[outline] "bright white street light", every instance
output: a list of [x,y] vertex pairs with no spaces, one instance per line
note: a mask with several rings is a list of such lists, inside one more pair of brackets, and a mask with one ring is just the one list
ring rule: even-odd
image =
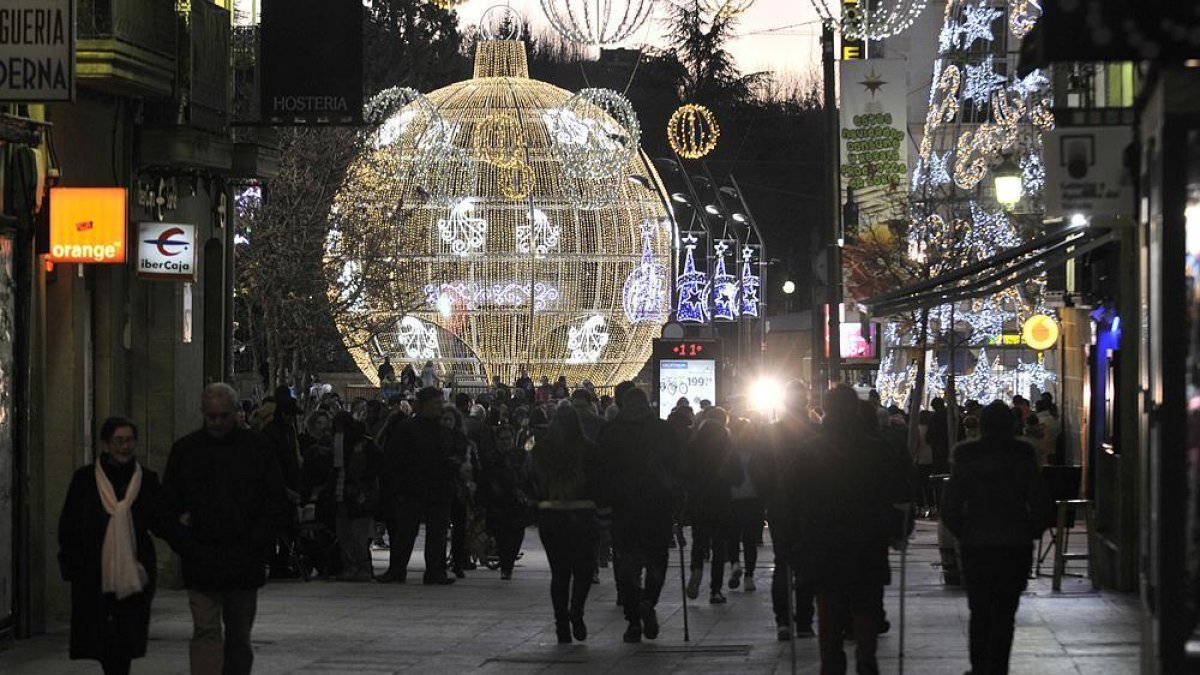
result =
[[1022,197],[1023,190],[1021,169],[1007,156],[1003,162],[994,172],[994,185],[996,201],[1007,209],[1013,208]]
[[788,280],[783,283],[782,289],[785,294],[790,294],[794,293],[796,286],[794,282],[790,280]]
[[1084,214],[1080,213],[1073,213],[1070,219],[1070,224],[1075,227],[1082,227],[1088,225],[1088,218]]
[[775,419],[777,412],[782,404],[784,396],[784,389],[779,380],[765,375],[754,382],[747,393],[747,400],[752,410],[762,413],[770,420]]

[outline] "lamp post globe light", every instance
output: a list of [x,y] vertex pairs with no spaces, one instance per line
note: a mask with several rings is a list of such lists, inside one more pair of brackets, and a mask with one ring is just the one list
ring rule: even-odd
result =
[[795,284],[792,280],[788,280],[783,283],[782,289],[785,294],[790,295],[794,293],[796,288]]
[[1023,177],[1021,168],[1007,155],[1004,160],[993,172],[993,181],[996,201],[1007,210],[1011,210],[1019,201],[1023,194]]

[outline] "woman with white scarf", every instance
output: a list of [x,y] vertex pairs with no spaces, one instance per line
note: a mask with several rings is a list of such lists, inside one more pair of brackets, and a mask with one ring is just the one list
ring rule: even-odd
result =
[[162,537],[165,526],[158,475],[140,465],[135,457],[137,427],[126,418],[109,417],[98,432],[105,449],[96,462],[82,468],[74,473],[59,522],[59,559],[62,577],[71,584],[72,610],[70,644],[70,659],[98,659],[106,675],[129,674],[132,659],[145,656],[151,603],[155,587],[156,557],[150,531]]

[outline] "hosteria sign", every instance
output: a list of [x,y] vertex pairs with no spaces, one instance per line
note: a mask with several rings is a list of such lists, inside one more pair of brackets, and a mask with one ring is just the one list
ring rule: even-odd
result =
[[263,121],[278,124],[357,124],[362,118],[362,89],[363,71],[362,0],[262,0],[260,76],[261,80],[261,115]]
[[75,0],[0,0],[0,101],[31,102],[71,101],[74,97]]

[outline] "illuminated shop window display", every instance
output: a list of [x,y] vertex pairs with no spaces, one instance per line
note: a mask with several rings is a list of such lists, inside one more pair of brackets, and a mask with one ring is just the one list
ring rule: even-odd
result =
[[340,297],[356,292],[355,314],[340,322],[344,340],[365,376],[376,378],[375,363],[390,355],[394,363],[434,361],[443,380],[472,381],[498,376],[511,383],[525,365],[533,377],[565,375],[573,385],[587,378],[601,387],[635,377],[650,356],[651,344],[670,313],[670,248],[674,236],[659,177],[640,149],[636,114],[616,92],[588,90],[579,95],[529,78],[523,43],[509,40],[484,40],[477,49],[474,78],[427,94],[405,93],[351,167],[329,215],[341,271],[330,292]]

